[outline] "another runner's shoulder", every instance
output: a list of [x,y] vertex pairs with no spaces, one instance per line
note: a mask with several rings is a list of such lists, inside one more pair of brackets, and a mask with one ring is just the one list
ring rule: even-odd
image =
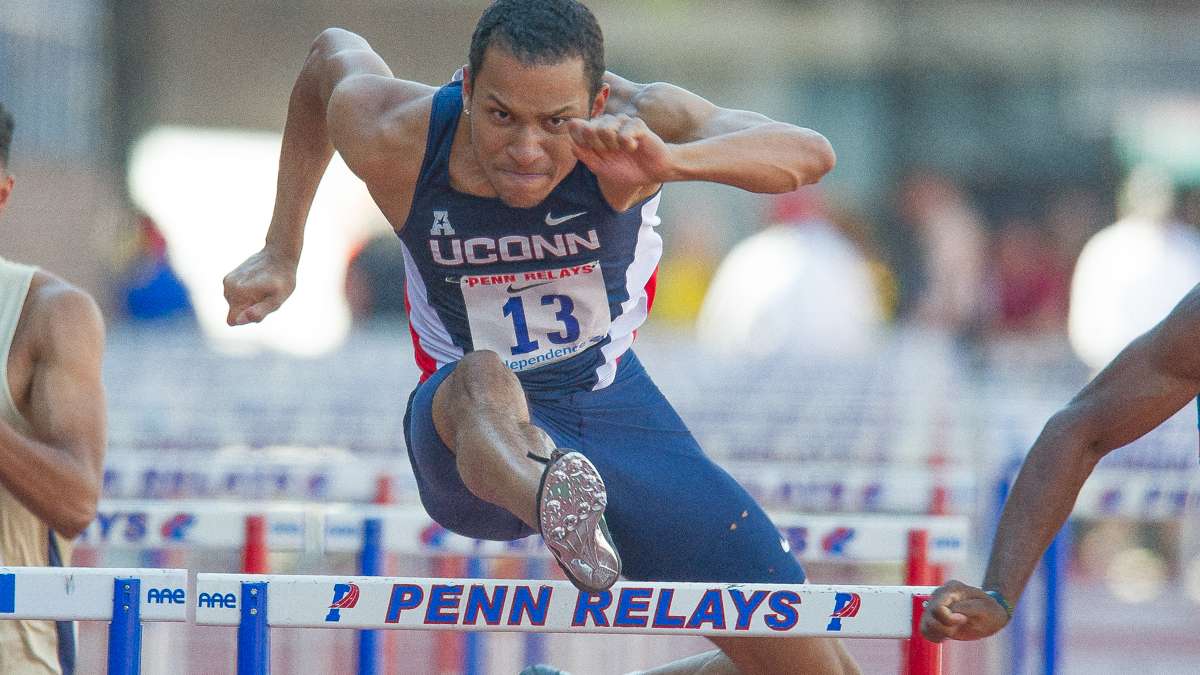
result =
[[104,321],[99,307],[88,293],[50,273],[38,269],[31,281],[14,340],[12,349],[25,350],[36,360],[44,362],[65,355],[72,358],[82,355],[102,353],[104,338]]
[[407,177],[415,178],[419,172],[423,157],[433,97],[438,88],[420,83],[375,74],[362,74],[345,79],[331,92],[327,108],[326,121],[330,140],[351,169],[369,185],[374,179],[393,181]]
[[29,318],[42,330],[48,333],[44,336],[51,340],[62,336],[53,334],[61,332],[87,334],[97,331],[103,333],[104,320],[97,303],[87,292],[48,272],[38,269],[31,282],[25,308],[33,315],[22,319]]

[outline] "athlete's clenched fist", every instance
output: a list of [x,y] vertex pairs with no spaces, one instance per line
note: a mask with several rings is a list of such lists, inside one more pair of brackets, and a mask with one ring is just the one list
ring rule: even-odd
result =
[[294,290],[296,282],[296,262],[273,253],[265,248],[250,257],[224,278],[224,295],[230,307],[226,322],[232,326],[261,322],[268,314],[279,308]]
[[577,118],[570,121],[569,129],[574,155],[598,176],[628,185],[651,185],[666,182],[675,178],[677,173],[670,146],[648,128],[642,119],[624,114],[606,114],[587,120]]

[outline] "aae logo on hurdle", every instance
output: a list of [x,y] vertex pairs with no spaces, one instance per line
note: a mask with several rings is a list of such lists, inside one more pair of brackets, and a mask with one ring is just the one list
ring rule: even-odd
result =
[[158,588],[150,587],[146,593],[146,600],[147,604],[177,604],[182,605],[186,604],[186,590],[183,588]]
[[241,597],[241,583],[266,583],[267,621],[274,626],[415,629],[423,630],[577,632],[695,635],[824,635],[833,630],[850,637],[908,638],[911,634],[912,596],[921,589],[906,587],[866,587],[742,584],[656,583],[619,583],[608,591],[594,594],[581,592],[565,581],[504,581],[472,579],[417,579],[407,578],[198,574],[196,621],[205,625],[238,625],[243,614],[234,605],[205,602],[204,598]]
[[237,610],[237,596],[233,593],[213,593],[203,592],[198,594],[197,604],[198,608],[224,608]]

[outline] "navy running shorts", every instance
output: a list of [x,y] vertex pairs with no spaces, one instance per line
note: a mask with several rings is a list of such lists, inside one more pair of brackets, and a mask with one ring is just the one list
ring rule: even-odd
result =
[[[656,386],[631,350],[622,355],[614,383],[598,391],[527,394],[532,421],[549,435],[559,448],[580,451],[594,463],[607,486],[608,502],[605,517],[623,562],[623,575],[630,580],[765,583],[803,583],[805,571],[787,549],[776,527],[744,488],[706,456],[679,416]],[[433,394],[457,364],[451,363],[438,370],[411,394],[405,418],[406,440],[421,499],[431,518],[449,530],[473,538],[507,541],[536,533],[508,511],[474,496],[461,481],[453,454],[436,433],[432,417]]]

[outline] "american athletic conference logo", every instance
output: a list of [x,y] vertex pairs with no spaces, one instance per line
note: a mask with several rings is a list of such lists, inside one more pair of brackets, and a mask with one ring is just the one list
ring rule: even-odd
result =
[[325,618],[325,622],[337,622],[341,620],[340,611],[343,609],[349,609],[355,607],[359,598],[360,592],[359,587],[353,583],[348,583],[344,584],[335,584],[333,588],[333,597],[328,609],[330,610]]
[[835,595],[835,602],[833,611],[830,615],[831,619],[826,629],[828,631],[842,631],[842,619],[852,618],[857,616],[861,603],[861,599],[859,593],[844,592],[840,592]]

